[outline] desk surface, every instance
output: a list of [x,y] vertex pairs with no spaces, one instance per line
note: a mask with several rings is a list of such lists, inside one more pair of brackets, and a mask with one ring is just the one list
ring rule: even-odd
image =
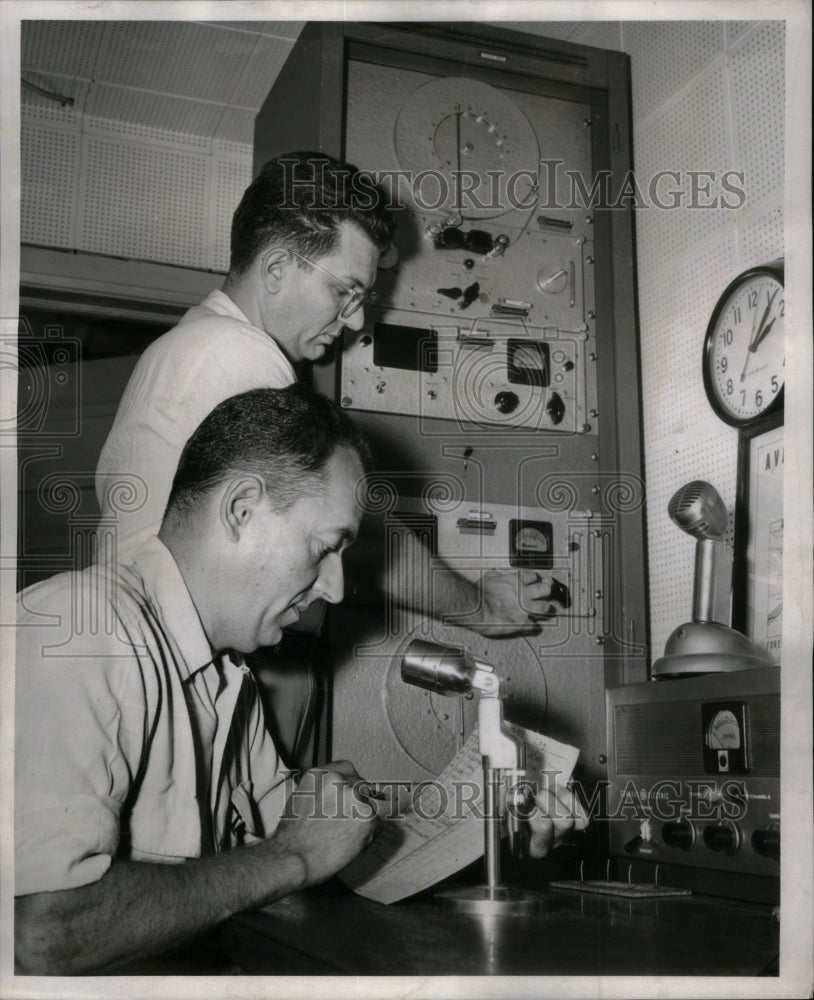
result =
[[701,896],[630,900],[589,895],[548,888],[543,912],[536,916],[484,918],[440,911],[427,896],[387,906],[358,897],[341,886],[333,885],[288,897],[264,909],[233,918],[220,927],[212,943],[227,957],[236,973],[264,975],[601,975],[758,975],[770,968],[778,953],[778,928],[770,906]]

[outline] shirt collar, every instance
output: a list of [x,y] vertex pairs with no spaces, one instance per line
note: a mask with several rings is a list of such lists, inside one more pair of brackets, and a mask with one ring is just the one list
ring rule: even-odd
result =
[[156,611],[166,632],[179,649],[187,676],[212,663],[215,656],[207,638],[196,609],[179,568],[170,552],[157,536],[152,536],[137,549],[132,558],[131,568],[140,575],[144,594]]
[[254,326],[245,314],[228,294],[221,290],[215,289],[203,301],[201,305],[221,315],[227,315],[247,325]]

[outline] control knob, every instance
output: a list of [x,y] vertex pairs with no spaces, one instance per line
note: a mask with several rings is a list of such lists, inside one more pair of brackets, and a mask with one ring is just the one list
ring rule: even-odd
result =
[[695,831],[692,825],[686,820],[665,823],[662,828],[662,839],[666,845],[684,850],[691,849],[695,841]]
[[737,828],[731,821],[705,826],[703,837],[705,845],[713,851],[734,854],[740,847],[740,836]]
[[759,829],[754,831],[751,838],[752,847],[757,854],[779,860],[780,854],[780,829],[770,827],[766,829]]

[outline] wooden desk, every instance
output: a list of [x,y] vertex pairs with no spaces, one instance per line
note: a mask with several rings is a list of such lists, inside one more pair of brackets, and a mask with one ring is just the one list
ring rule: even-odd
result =
[[544,913],[533,917],[482,918],[443,912],[426,896],[385,907],[355,895],[338,884],[288,897],[264,909],[233,918],[220,927],[210,942],[238,973],[264,975],[643,975],[742,975],[777,974],[778,928],[770,906],[698,896],[652,900],[628,900],[549,889]]

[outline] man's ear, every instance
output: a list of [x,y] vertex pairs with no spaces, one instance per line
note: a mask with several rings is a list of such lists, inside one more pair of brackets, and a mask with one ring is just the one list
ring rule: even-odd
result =
[[282,284],[287,268],[296,265],[291,255],[286,249],[278,247],[266,250],[260,257],[260,275],[265,291],[270,294],[276,294]]
[[227,485],[221,497],[219,512],[221,522],[226,530],[229,540],[237,542],[259,506],[266,503],[266,493],[264,483],[258,476],[246,474],[233,478]]

